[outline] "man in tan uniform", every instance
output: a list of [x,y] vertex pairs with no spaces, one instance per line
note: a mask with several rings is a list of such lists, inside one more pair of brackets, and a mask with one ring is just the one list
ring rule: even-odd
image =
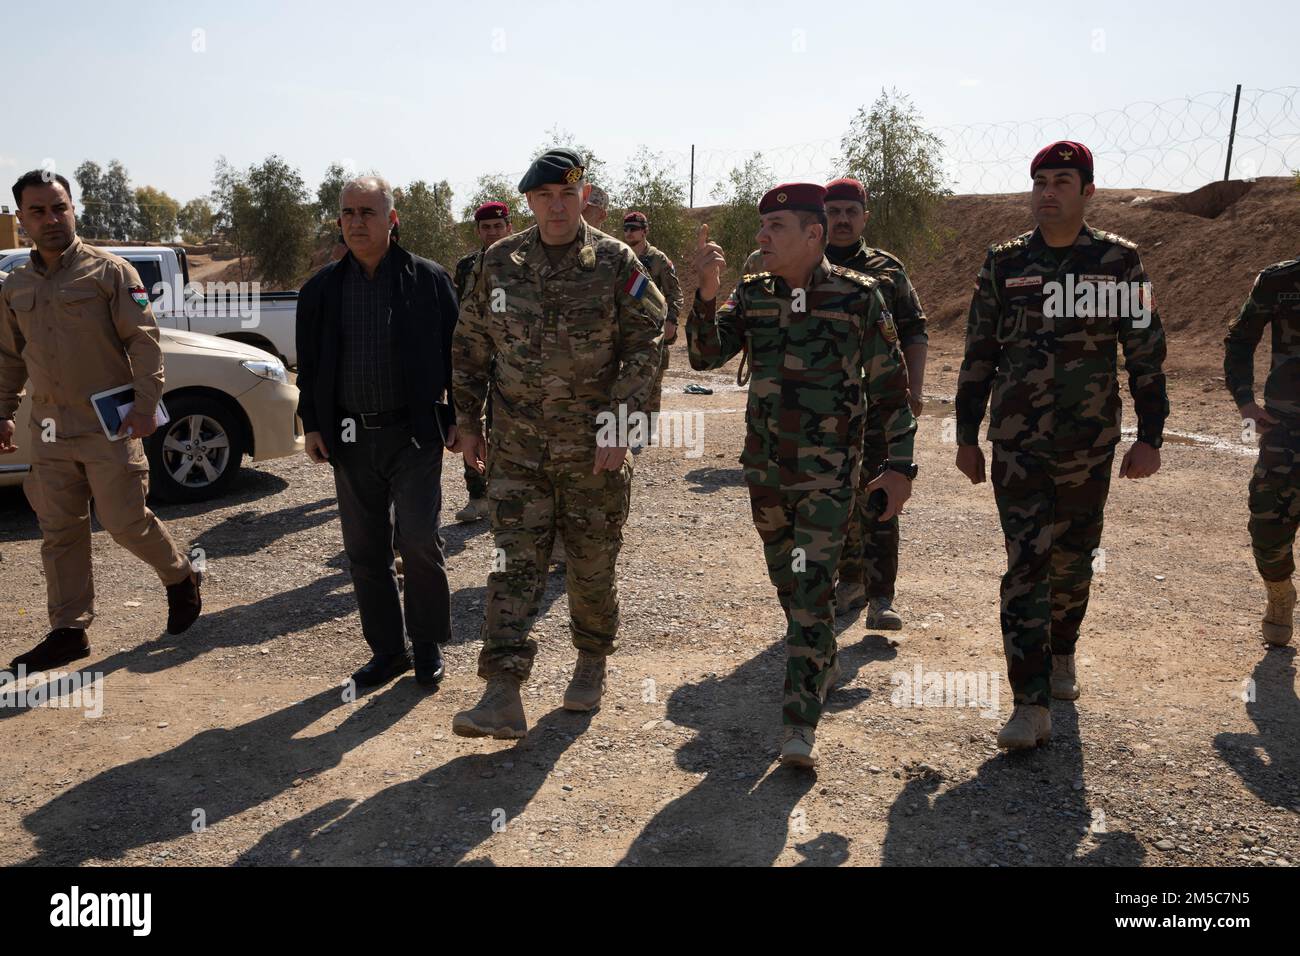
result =
[[[43,533],[42,551],[52,632],[34,649],[14,659],[10,667],[42,671],[89,655],[86,629],[94,617],[91,548],[90,499],[102,524],[118,543],[154,568],[168,589],[168,633],[180,634],[200,616],[200,576],[147,506],[148,466],[141,439],[155,431],[155,413],[164,383],[162,357],[149,298],[134,267],[121,258],[82,243],[75,233],[74,211],[66,178],[37,170],[23,175],[13,187],[19,219],[36,246],[28,263],[11,274],[0,293],[0,455],[16,451],[13,418],[30,378],[32,467],[24,486]],[[134,387],[134,407],[121,424],[121,440],[109,441],[90,401],[93,394],[128,384]]]

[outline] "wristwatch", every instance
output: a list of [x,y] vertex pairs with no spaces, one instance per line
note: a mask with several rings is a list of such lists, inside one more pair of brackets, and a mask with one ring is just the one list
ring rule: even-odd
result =
[[910,480],[915,480],[919,470],[919,466],[914,462],[907,462],[889,461],[887,460],[882,467],[881,471],[882,475],[885,470],[890,470],[898,472],[902,474]]

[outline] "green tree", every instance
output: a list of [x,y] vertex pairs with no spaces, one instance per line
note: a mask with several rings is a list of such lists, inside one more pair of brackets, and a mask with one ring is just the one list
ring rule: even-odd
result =
[[274,154],[247,170],[246,182],[251,208],[245,211],[248,219],[248,249],[256,260],[258,272],[263,281],[282,287],[292,285],[308,267],[312,248],[314,206],[301,174],[280,157]]
[[75,204],[77,211],[77,228],[79,233],[89,238],[108,238],[110,233],[107,204],[104,195],[103,171],[98,164],[90,160],[85,160],[76,168],[73,177],[78,186],[80,195]]
[[[680,260],[690,250],[694,235],[691,221],[686,212],[686,189],[684,184],[674,177],[670,166],[662,155],[642,146],[629,161],[622,180],[611,198],[611,204],[624,213],[633,210],[643,211],[650,223],[649,242],[662,250],[673,260]],[[612,208],[609,223],[621,221]]]
[[452,195],[449,184],[443,180],[432,187],[421,179],[395,191],[395,202],[400,221],[401,245],[412,253],[433,260],[451,269],[463,244],[451,207]]
[[318,226],[316,231],[318,238],[338,234],[337,220],[339,216],[341,192],[345,183],[352,178],[340,163],[335,162],[330,164],[323,179],[316,191],[315,215]]
[[510,210],[512,229],[517,232],[527,228],[533,224],[533,218],[524,198],[517,190],[517,183],[513,183],[504,174],[498,173],[483,174],[478,178],[474,191],[462,207],[461,219],[472,222],[473,213],[484,203],[497,201],[506,203]]
[[944,144],[939,137],[923,127],[920,113],[907,96],[897,90],[883,91],[869,109],[860,106],[841,142],[839,175],[853,176],[863,182],[870,192],[867,242],[904,256],[922,246],[934,247],[939,239],[934,223],[934,214],[942,200],[953,193],[946,185],[941,162]]
[[166,242],[174,240],[178,229],[179,203],[163,191],[147,186],[136,188],[134,195],[137,213],[135,235],[136,240],[150,242]]
[[713,198],[720,201],[721,207],[710,226],[710,239],[722,246],[729,265],[739,271],[749,254],[757,248],[756,236],[760,225],[758,204],[763,195],[775,185],[775,177],[764,161],[761,152],[756,152],[740,166],[730,170],[726,181],[714,188]]
[[251,265],[247,260],[252,254],[253,200],[246,173],[231,166],[224,156],[220,156],[215,165],[211,200],[214,210],[213,233],[222,237],[234,250],[239,260],[240,278],[245,281],[251,278]]
[[178,227],[183,240],[187,243],[194,244],[205,243],[213,234],[214,212],[209,202],[202,198],[196,198],[183,205],[178,214]]

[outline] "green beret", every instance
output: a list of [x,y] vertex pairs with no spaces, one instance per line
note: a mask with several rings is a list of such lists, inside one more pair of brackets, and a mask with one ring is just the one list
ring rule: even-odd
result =
[[534,161],[519,183],[518,188],[520,193],[526,193],[546,185],[578,183],[585,175],[585,167],[582,159],[577,152],[567,148],[555,148],[545,152]]

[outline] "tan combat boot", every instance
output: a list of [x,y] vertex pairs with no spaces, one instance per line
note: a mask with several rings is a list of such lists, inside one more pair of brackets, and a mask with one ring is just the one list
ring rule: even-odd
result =
[[903,625],[901,617],[892,607],[892,598],[872,598],[868,603],[868,609],[866,627],[881,630],[901,630]]
[[605,688],[606,660],[604,655],[580,651],[573,676],[565,692],[563,700],[563,709],[584,712],[593,710],[599,706]]
[[1048,707],[1038,705],[1016,704],[1011,717],[998,734],[997,743],[999,747],[1010,750],[1032,748],[1051,739],[1051,719]]
[[1271,644],[1281,646],[1289,644],[1292,638],[1293,622],[1293,615],[1297,599],[1297,592],[1290,578],[1275,582],[1265,581],[1268,599],[1267,607],[1262,622],[1262,633],[1265,640]]
[[867,603],[866,589],[863,583],[842,582],[836,590],[835,596],[836,616],[846,616],[861,608]]
[[780,758],[782,765],[803,768],[814,768],[819,760],[820,754],[815,742],[815,729],[807,726],[786,726],[784,732]]
[[1076,676],[1075,655],[1053,654],[1052,659],[1052,671],[1050,681],[1050,690],[1052,698],[1062,700],[1076,700],[1080,695],[1080,685]]
[[488,516],[488,503],[486,498],[470,498],[466,506],[456,513],[455,517],[457,522],[464,523],[473,523]]
[[527,732],[526,719],[520,693],[520,681],[515,675],[499,674],[489,678],[483,697],[473,709],[457,713],[453,719],[452,729],[455,734],[466,737],[477,737],[488,736],[498,739],[512,739],[523,738]]

